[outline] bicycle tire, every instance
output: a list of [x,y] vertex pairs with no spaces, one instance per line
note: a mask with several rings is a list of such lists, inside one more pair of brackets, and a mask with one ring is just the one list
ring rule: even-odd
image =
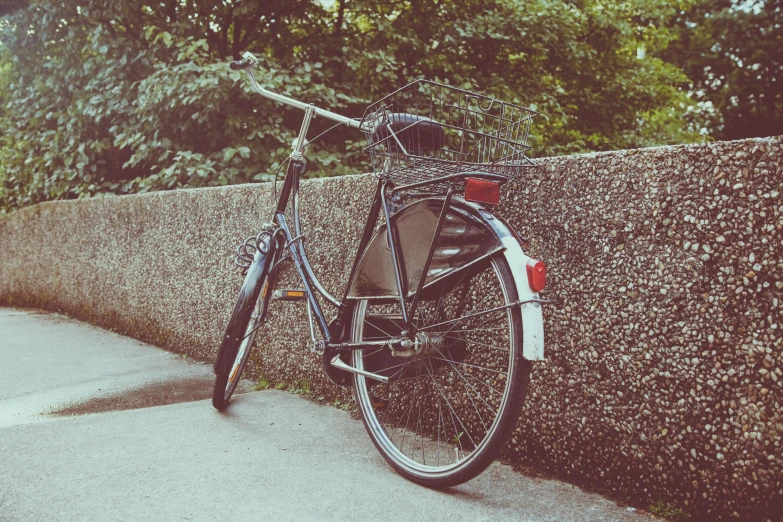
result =
[[231,316],[225,330],[214,367],[216,377],[212,395],[212,404],[218,411],[224,411],[227,407],[239,381],[249,358],[260,324],[264,319],[270,296],[270,275],[268,269],[272,256],[255,259],[249,269],[239,293]]
[[[228,407],[230,400],[234,393],[239,382],[252,350],[264,310],[264,291],[263,289],[261,299],[257,299],[256,305],[254,309],[256,313],[252,313],[248,319],[245,329],[245,337],[238,346],[236,356],[230,372],[217,374],[213,390],[212,401],[213,406],[220,411],[224,411]],[[262,288],[268,285],[268,276],[263,283]]]
[[[430,341],[425,342],[421,353],[408,357],[389,357],[382,351],[357,350],[353,355],[353,366],[392,377],[386,385],[357,374],[353,376],[354,394],[364,425],[374,444],[388,463],[402,476],[423,486],[440,489],[459,485],[477,476],[490,465],[506,445],[519,419],[527,390],[531,364],[522,356],[523,344],[521,311],[517,305],[470,318],[475,311],[467,312],[461,303],[479,306],[490,291],[496,294],[486,306],[487,310],[517,301],[517,290],[505,256],[502,252],[463,271],[459,282],[445,281],[438,298],[422,304],[413,319],[420,331],[429,331]],[[382,339],[391,335],[388,330],[395,327],[395,318],[387,313],[396,305],[381,305],[361,300],[355,305],[350,335],[353,341]],[[409,430],[411,411],[415,406],[418,410],[416,425]],[[492,421],[488,424],[481,412],[493,412],[493,404],[498,406]],[[488,353],[504,349],[498,343],[505,339],[509,356]],[[505,377],[491,373],[502,366],[504,357],[507,362]],[[481,329],[467,328],[468,321],[480,322]],[[499,320],[507,326],[482,328]],[[458,307],[454,308],[453,298],[459,299],[459,292],[464,292]],[[450,423],[445,422],[444,406],[448,406]],[[496,388],[498,380],[505,381],[502,392]],[[493,289],[489,285],[493,274],[496,281]],[[407,437],[411,446],[408,454],[405,443]],[[407,413],[405,427],[397,434]],[[459,318],[446,317],[449,310]],[[497,363],[495,370],[484,366]],[[462,326],[453,333],[461,321]],[[501,395],[495,397],[492,390]]]

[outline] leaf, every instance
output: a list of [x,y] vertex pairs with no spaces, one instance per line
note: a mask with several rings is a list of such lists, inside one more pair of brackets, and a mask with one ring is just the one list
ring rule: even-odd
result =
[[237,149],[231,148],[226,148],[224,151],[223,157],[224,161],[229,161],[234,157],[237,152]]

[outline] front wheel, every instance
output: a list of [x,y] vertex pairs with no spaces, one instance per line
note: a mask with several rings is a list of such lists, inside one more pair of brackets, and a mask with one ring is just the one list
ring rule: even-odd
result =
[[252,350],[258,329],[263,318],[269,280],[265,280],[262,287],[262,294],[253,308],[249,318],[240,317],[235,320],[246,322],[245,333],[241,340],[233,363],[229,373],[217,373],[213,390],[212,401],[213,406],[220,411],[224,411],[227,407],[231,397],[235,391]]
[[[212,403],[215,408],[221,411],[225,410],[236,388],[250,355],[259,328],[265,317],[270,295],[270,258],[257,253],[256,258],[250,267],[246,276],[224,334],[215,365],[216,380],[213,390]],[[270,248],[267,243],[267,253]]]
[[[395,470],[410,480],[428,487],[443,488],[457,485],[472,479],[488,467],[505,446],[518,421],[529,381],[530,363],[522,357],[522,321],[519,306],[506,306],[519,300],[509,266],[502,252],[487,260],[480,261],[441,281],[420,305],[413,320],[417,328],[416,345],[406,356],[394,355],[388,349],[355,351],[353,355],[353,366],[389,377],[389,383],[382,383],[354,374],[354,393],[365,426],[376,447]],[[361,301],[355,306],[351,335],[354,342],[384,339],[400,335],[402,325],[397,305]]]

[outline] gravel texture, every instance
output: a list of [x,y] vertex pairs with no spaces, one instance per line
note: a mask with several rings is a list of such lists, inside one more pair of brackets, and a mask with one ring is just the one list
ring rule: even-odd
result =
[[[545,309],[547,362],[534,365],[530,395],[507,455],[514,461],[645,504],[664,501],[700,520],[780,520],[783,512],[783,302],[783,137],[544,159],[520,181],[507,188],[500,211],[531,242],[530,253],[550,267],[547,295],[562,299],[562,306]],[[0,218],[0,303],[59,311],[139,339],[205,360],[212,360],[242,278],[232,264],[234,248],[245,237],[256,234],[273,209],[271,184],[180,191],[40,204]],[[301,196],[308,253],[325,287],[341,295],[374,187],[370,175],[305,181]],[[275,304],[250,369],[272,381],[301,385],[305,380],[316,395],[346,400],[349,393],[327,384],[318,357],[310,354],[302,305]],[[297,286],[289,269],[282,284]]]

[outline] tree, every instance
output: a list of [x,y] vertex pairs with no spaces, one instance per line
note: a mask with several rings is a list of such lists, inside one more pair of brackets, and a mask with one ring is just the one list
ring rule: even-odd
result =
[[[79,5],[32,0],[0,3],[4,13],[0,35],[6,51],[0,59],[3,141],[0,156],[0,207],[10,208],[50,199],[268,180],[285,160],[302,115],[251,94],[242,74],[229,71],[225,62],[250,49],[262,59],[259,80],[270,88],[351,116],[360,116],[368,103],[416,78],[426,77],[535,107],[544,115],[537,122],[533,146],[538,155],[621,148],[700,139],[680,125],[691,102],[681,86],[687,81],[679,70],[656,57],[637,59],[637,48],[664,49],[670,36],[664,26],[682,5],[680,0],[653,3],[634,0],[607,5],[596,0],[566,2],[561,0],[440,0],[431,2],[348,0],[240,0],[208,2],[185,0],[85,0]],[[324,136],[311,147],[309,175],[345,174],[365,169],[362,138],[349,132]],[[313,135],[328,128],[328,122],[316,120]]]
[[706,123],[709,133],[719,139],[735,139],[779,135],[783,134],[783,0],[702,0],[674,20],[673,27],[680,37],[661,55],[667,60],[681,66],[692,82],[690,87],[696,100],[703,106],[708,117]]

